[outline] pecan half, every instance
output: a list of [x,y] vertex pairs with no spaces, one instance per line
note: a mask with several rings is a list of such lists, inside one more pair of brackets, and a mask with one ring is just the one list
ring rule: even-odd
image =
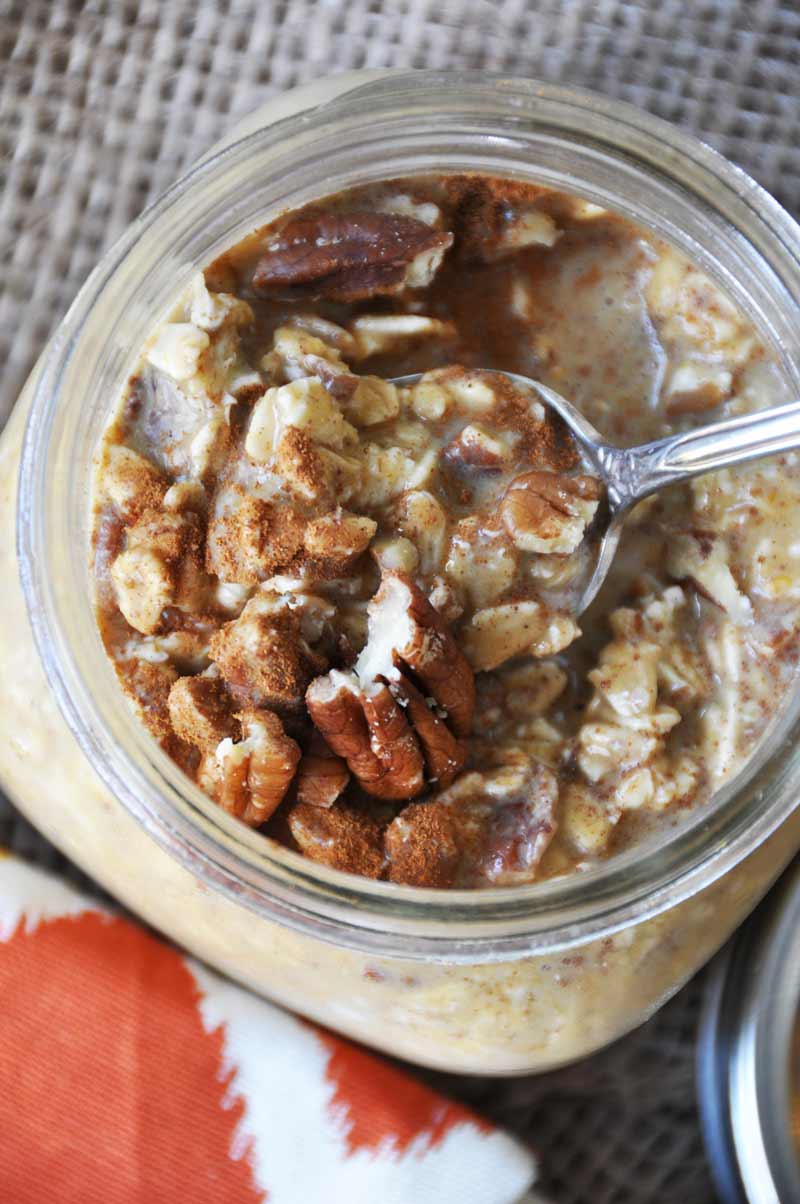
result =
[[306,703],[313,721],[332,750],[343,758],[366,792],[378,798],[407,799],[420,792],[424,784],[422,754],[407,720],[385,685],[379,684],[369,698],[364,694],[354,674],[335,671],[312,682],[306,694]]
[[[410,799],[422,790],[426,780],[447,785],[463,766],[468,752],[465,738],[471,730],[475,696],[474,678],[468,664],[444,622],[411,579],[401,573],[386,573],[369,610],[369,640],[356,665],[356,672],[343,673],[335,671],[312,682],[306,694],[306,704],[313,721],[335,753],[344,758],[365,791],[379,798]],[[420,681],[430,697],[426,698],[413,682]]]
[[239,741],[228,738],[222,741],[214,753],[206,755],[198,777],[199,784],[230,814],[255,827],[265,823],[281,803],[294,777],[301,754],[299,746],[286,733],[278,716],[269,711],[252,709],[238,715],[243,738]]
[[354,212],[350,213],[326,213],[290,221],[268,245],[253,274],[252,285],[256,293],[267,294],[278,292],[350,302],[382,294],[394,294],[406,287],[424,287],[430,282],[453,238],[451,234],[437,231],[417,219],[397,214]]
[[[370,680],[381,675],[381,668],[375,666],[375,659],[385,655],[384,645],[388,642],[391,647],[391,659],[407,667],[446,714],[448,722],[456,736],[465,737],[471,732],[475,701],[474,677],[468,663],[447,625],[422,592],[409,577],[401,573],[385,573],[379,590],[370,605],[370,624],[377,638],[373,641],[371,629],[370,641],[357,666],[360,678]],[[386,676],[397,676],[389,671]]]
[[454,736],[443,719],[429,706],[424,697],[405,675],[401,675],[393,688],[401,704],[405,707],[409,720],[417,735],[425,758],[427,780],[443,788],[449,785],[466,762],[469,750],[467,741]]

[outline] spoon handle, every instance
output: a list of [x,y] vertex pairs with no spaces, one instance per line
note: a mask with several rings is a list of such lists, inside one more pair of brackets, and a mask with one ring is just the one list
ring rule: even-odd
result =
[[626,509],[641,499],[669,484],[680,482],[702,474],[767,456],[800,449],[800,401],[717,423],[630,449],[602,448],[602,455],[608,475],[614,483],[608,488],[616,509]]

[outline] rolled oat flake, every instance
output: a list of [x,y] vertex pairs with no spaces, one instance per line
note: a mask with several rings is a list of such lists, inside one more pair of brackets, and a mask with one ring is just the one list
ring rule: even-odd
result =
[[698,1088],[705,1141],[720,1196],[724,1204],[793,1204],[800,1201],[800,858],[794,862],[758,910],[718,957],[709,977],[698,1046]]

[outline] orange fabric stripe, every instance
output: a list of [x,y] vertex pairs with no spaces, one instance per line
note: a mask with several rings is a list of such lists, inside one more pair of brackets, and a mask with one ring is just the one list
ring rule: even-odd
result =
[[141,1204],[257,1204],[267,1198],[255,1185],[247,1157],[232,1161],[229,1153],[244,1104],[226,1102],[221,1032],[205,1033],[196,1006],[197,986],[178,953],[125,920],[89,914],[42,922],[31,934],[19,929],[9,942],[0,944],[0,989],[3,1007],[0,1028],[0,1200],[19,1204]]

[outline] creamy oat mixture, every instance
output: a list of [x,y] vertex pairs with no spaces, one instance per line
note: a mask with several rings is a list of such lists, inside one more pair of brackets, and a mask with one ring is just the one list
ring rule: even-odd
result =
[[[569,872],[677,822],[683,810],[706,800],[752,751],[778,706],[795,662],[800,605],[800,472],[793,456],[700,480],[643,503],[632,516],[611,578],[589,613],[572,618],[570,586],[591,550],[594,517],[603,504],[599,483],[582,473],[570,440],[538,401],[491,372],[501,368],[542,379],[572,399],[610,440],[630,444],[782,400],[782,380],[748,323],[697,269],[651,235],[583,200],[508,181],[455,177],[371,186],[290,215],[251,236],[201,274],[148,344],[98,456],[94,566],[99,627],[121,682],[154,736],[224,809],[319,862],[376,878],[438,887],[508,885]],[[417,384],[392,384],[390,378],[425,372]]]

